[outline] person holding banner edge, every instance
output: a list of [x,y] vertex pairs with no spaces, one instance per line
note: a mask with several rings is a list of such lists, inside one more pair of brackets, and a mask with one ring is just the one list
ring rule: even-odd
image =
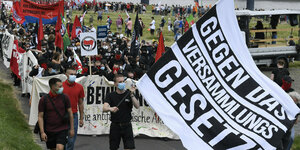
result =
[[111,119],[110,117],[111,122],[109,138],[110,150],[118,150],[121,139],[122,138],[125,150],[134,149],[135,149],[135,147],[132,127],[131,123],[132,115],[131,117],[132,106],[134,106],[137,110],[140,106],[139,102],[136,98],[134,94],[137,87],[133,86],[128,90],[130,91],[125,90],[124,76],[120,74],[116,74],[114,78],[114,85],[117,87],[115,92],[113,92],[108,94],[104,101],[103,110],[105,112],[111,112]]
[[75,143],[77,135],[78,127],[78,116],[77,112],[79,107],[80,120],[79,118],[79,127],[82,127],[83,125],[83,112],[84,108],[83,101],[84,95],[85,97],[83,86],[80,84],[75,82],[76,78],[76,72],[75,68],[71,67],[70,67],[66,69],[66,73],[67,79],[64,83],[63,81],[63,89],[64,87],[63,93],[67,95],[69,97],[73,114],[74,122],[74,136],[68,138],[68,142],[66,145],[65,149],[68,150],[73,150],[74,148]]

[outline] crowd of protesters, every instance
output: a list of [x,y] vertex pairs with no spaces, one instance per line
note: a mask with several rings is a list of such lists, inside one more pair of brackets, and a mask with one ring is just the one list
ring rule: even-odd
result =
[[[154,63],[154,59],[157,48],[158,42],[153,40],[149,41],[141,40],[139,54],[138,56],[132,56],[130,52],[131,40],[130,36],[132,35],[133,25],[131,18],[123,19],[120,15],[117,20],[111,20],[109,16],[107,16],[108,29],[110,29],[111,24],[115,22],[117,26],[117,32],[108,31],[108,37],[103,41],[98,40],[97,45],[98,51],[98,55],[92,57],[92,67],[91,71],[93,75],[105,76],[109,80],[113,80],[114,74],[122,74],[133,79],[139,79]],[[36,24],[30,24],[23,25],[17,24],[13,21],[12,14],[8,13],[9,10],[4,10],[1,14],[2,26],[1,30],[2,34],[6,29],[9,33],[13,34],[18,41],[20,47],[27,51],[32,50],[38,61],[38,65],[34,66],[29,76],[38,76],[38,77],[54,75],[64,73],[66,68],[71,66],[78,67],[74,57],[73,49],[76,53],[82,62],[83,67],[82,72],[78,72],[77,76],[87,75],[90,73],[89,68],[89,61],[88,57],[80,57],[80,42],[79,38],[71,39],[71,44],[65,51],[55,46],[55,25],[48,24],[43,25],[44,38],[42,41],[42,46],[41,51],[37,50],[37,42],[36,38],[38,29]],[[132,13],[138,11],[141,13],[146,13],[146,5],[120,2],[101,2],[94,5],[91,3],[87,3],[82,5],[66,4],[65,7],[66,17],[68,24],[72,22],[72,10],[82,10],[84,12],[93,10],[98,13],[97,20],[103,21],[103,13],[110,12],[126,11]],[[185,17],[180,17],[184,14],[189,14],[191,6],[182,7],[176,6],[168,7],[170,6],[164,5],[161,9],[156,5],[152,5],[154,9],[153,14],[161,14],[161,11],[171,8],[175,14],[178,14],[174,22],[171,21],[170,18],[166,21],[163,16],[159,25],[157,32],[161,31],[167,23],[169,31],[173,30],[174,34],[175,40],[179,39],[183,31]],[[85,26],[83,20],[82,16],[80,16],[83,27],[83,32],[95,32],[96,30],[92,24],[93,20],[90,19],[91,26]],[[153,16],[153,20],[149,26],[151,34],[154,35],[155,29],[155,21]],[[143,29],[147,26],[143,23],[142,18],[139,18],[141,26],[140,34],[143,35]],[[20,81],[15,75],[15,85],[19,85]],[[122,27],[125,23],[125,29],[122,33]]]
[[[71,39],[71,44],[65,51],[55,46],[55,25],[43,25],[44,38],[42,42],[41,50],[37,50],[37,42],[36,40],[38,27],[34,24],[19,25],[14,22],[11,14],[7,13],[2,13],[1,19],[3,24],[1,28],[1,34],[6,30],[15,36],[19,43],[19,47],[20,47],[27,51],[31,50],[37,59],[38,61],[38,65],[34,66],[29,76],[35,76],[39,77],[48,76],[65,73],[66,68],[73,67],[79,67],[74,59],[73,49],[79,57],[83,65],[82,72],[77,72],[77,77],[85,75],[89,75],[89,61],[88,57],[80,57],[80,42],[79,38]],[[92,64],[91,71],[93,75],[105,76],[109,80],[113,80],[115,74],[122,74],[128,78],[139,79],[150,67],[154,63],[154,59],[157,48],[157,41],[141,41],[139,55],[135,57],[131,55],[130,50],[131,43],[130,38],[121,33],[108,31],[108,37],[103,41],[98,40],[97,45],[98,51],[98,55],[91,57]],[[83,26],[83,33],[95,29],[91,26]],[[15,77],[15,85],[20,85],[20,80]]]
[[[147,72],[154,63],[158,44],[157,41],[149,41],[141,40],[140,47],[138,55],[134,55],[131,51],[131,33],[133,29],[133,23],[131,18],[127,18],[124,22],[120,15],[116,21],[117,32],[108,31],[108,35],[106,39],[97,41],[98,55],[91,57],[91,63],[88,57],[80,56],[80,41],[78,37],[71,40],[71,45],[69,45],[65,51],[55,46],[55,25],[43,25],[44,38],[41,43],[41,50],[37,50],[37,41],[36,41],[38,30],[37,25],[33,24],[19,25],[14,22],[12,16],[8,11],[3,9],[1,13],[0,41],[3,34],[6,30],[18,40],[18,45],[26,51],[32,51],[38,61],[38,65],[34,66],[29,76],[43,77],[66,73],[67,68],[76,69],[76,77],[85,76],[90,74],[95,75],[104,76],[112,82],[115,76],[129,78],[137,80],[142,77],[143,74]],[[192,6],[182,6],[152,5],[152,11],[153,15],[162,15],[158,30],[162,30],[166,23],[169,31],[173,30],[175,36],[175,40],[179,39],[183,31],[187,16],[191,14],[200,16],[205,13],[208,9],[203,7],[196,8]],[[67,20],[71,18],[73,9],[82,10],[85,12],[93,9],[98,15],[97,20],[102,21],[104,13],[112,11],[116,12],[121,11],[145,13],[146,11],[146,5],[120,2],[114,2],[110,3],[105,2],[94,5],[88,3],[80,6],[72,5],[70,9],[68,4],[65,8]],[[283,82],[278,85],[290,94],[297,104],[299,99],[299,94],[294,92],[291,87],[293,80],[289,77],[287,72],[285,78],[281,77],[277,80]],[[83,28],[83,32],[97,32],[93,25],[87,26],[86,27],[82,21]],[[151,35],[154,35],[156,21],[153,16],[149,26]],[[288,139],[294,131],[290,130],[283,147],[287,147],[294,139]],[[271,79],[275,81],[278,76],[280,70],[273,71]],[[75,60],[75,55],[79,56],[82,63],[82,69],[79,69],[79,65]],[[167,22],[163,16],[177,16],[174,22],[168,17]],[[108,29],[114,21],[107,16]],[[20,85],[20,80],[14,74],[15,85]],[[144,25],[141,18],[139,20],[142,28],[140,32],[142,37]],[[125,31],[122,33],[122,27],[124,23],[126,26]],[[279,60],[279,68],[283,68],[283,64]],[[90,23],[94,21],[90,19]],[[0,42],[0,48],[2,47]]]

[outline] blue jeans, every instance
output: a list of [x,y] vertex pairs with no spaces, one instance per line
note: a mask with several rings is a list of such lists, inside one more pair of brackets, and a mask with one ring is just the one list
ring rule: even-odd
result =
[[74,148],[75,143],[77,135],[78,127],[78,115],[77,113],[73,113],[74,123],[74,133],[75,131],[74,137],[70,138],[69,136],[68,141],[68,143],[66,145],[65,150],[73,150]]
[[291,130],[291,135],[290,139],[287,150],[290,150],[292,147],[295,135],[295,128],[294,126]]

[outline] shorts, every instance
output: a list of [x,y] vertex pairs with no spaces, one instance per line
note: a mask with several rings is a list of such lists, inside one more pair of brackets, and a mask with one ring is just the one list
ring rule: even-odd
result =
[[49,132],[45,134],[47,134],[47,139],[48,137],[46,144],[48,149],[51,149],[56,148],[57,143],[58,144],[66,145],[68,138],[67,139],[68,135],[68,130],[64,130],[62,131],[61,131],[53,133]]
[[126,123],[111,123],[110,129],[109,142],[110,146],[110,150],[117,150],[119,147],[121,139],[122,138],[124,146],[124,149],[135,149],[135,145],[134,140],[132,126],[130,122]]
[[154,29],[150,29],[150,33],[153,35],[155,30]]
[[97,19],[97,20],[101,20],[102,22],[102,16],[98,16]]

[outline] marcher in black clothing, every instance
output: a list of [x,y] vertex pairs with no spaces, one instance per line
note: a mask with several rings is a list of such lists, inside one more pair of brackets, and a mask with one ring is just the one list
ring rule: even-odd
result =
[[279,59],[277,63],[277,68],[273,70],[270,78],[275,82],[281,87],[282,85],[282,78],[286,75],[290,75],[289,71],[288,71],[286,67],[285,69],[285,61],[281,59]]
[[124,78],[123,75],[117,74],[114,79],[114,84],[117,88],[115,92],[108,94],[104,102],[103,111],[106,112],[110,111],[111,113],[111,122],[109,139],[110,149],[113,150],[118,150],[121,139],[122,138],[124,145],[124,149],[135,149],[135,147],[132,127],[131,123],[132,115],[131,116],[132,106],[133,106],[138,109],[140,105],[134,94],[136,89],[133,85],[128,92],[125,88]]

